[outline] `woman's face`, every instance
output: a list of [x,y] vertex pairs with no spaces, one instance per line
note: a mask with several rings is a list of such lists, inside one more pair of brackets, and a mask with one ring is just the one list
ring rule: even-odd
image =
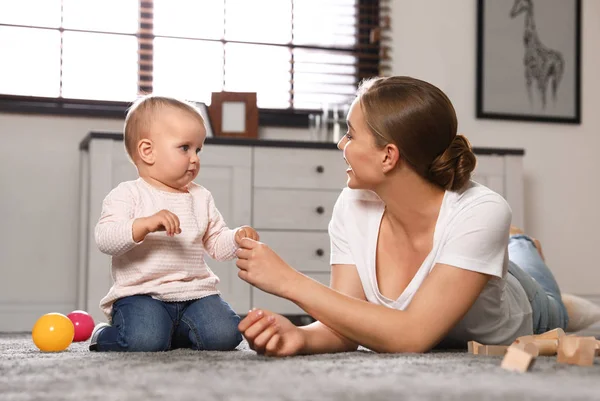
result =
[[382,162],[385,156],[383,150],[376,147],[374,136],[369,129],[364,117],[361,105],[357,98],[352,104],[347,117],[348,127],[348,131],[337,144],[338,148],[343,151],[343,155],[348,165],[347,173],[348,177],[347,184],[349,188],[358,189],[368,189],[373,190],[385,177],[382,167]]

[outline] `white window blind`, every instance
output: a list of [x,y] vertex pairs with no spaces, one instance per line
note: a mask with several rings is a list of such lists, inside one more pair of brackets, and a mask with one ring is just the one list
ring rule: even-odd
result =
[[15,102],[77,103],[81,107],[89,104],[97,108],[103,105],[127,103],[141,93],[161,93],[209,103],[211,94],[218,91],[257,92],[258,104],[261,109],[299,110],[320,108],[323,103],[345,103],[353,97],[358,82],[363,78],[385,73],[389,59],[385,29],[389,27],[389,8],[387,0],[0,0],[0,103]]

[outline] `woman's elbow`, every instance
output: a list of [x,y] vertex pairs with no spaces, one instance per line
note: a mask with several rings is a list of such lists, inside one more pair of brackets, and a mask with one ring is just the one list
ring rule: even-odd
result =
[[388,343],[383,343],[381,349],[374,350],[381,353],[424,353],[430,351],[432,347],[431,343],[425,338],[416,336],[414,337],[405,337],[401,339],[395,340]]

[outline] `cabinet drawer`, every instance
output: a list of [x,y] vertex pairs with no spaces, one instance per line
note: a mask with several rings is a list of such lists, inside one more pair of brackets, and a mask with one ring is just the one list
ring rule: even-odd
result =
[[253,224],[256,229],[326,230],[331,217],[333,207],[341,191],[317,191],[287,190],[255,189],[253,207]]
[[[252,307],[259,308],[264,308],[279,314],[287,314],[296,315],[300,314],[304,315],[307,313],[297,306],[297,305],[286,299],[274,296],[256,288],[252,286]],[[327,286],[330,286],[330,272],[326,273],[311,273],[307,275]]]
[[325,232],[288,232],[260,231],[260,241],[266,244],[274,250],[283,260],[296,269],[307,272],[328,272],[330,269],[330,252],[329,235]]
[[346,172],[347,166],[340,150],[312,149],[254,148],[254,186],[262,188],[293,188],[316,189],[341,189],[346,186],[347,178]]

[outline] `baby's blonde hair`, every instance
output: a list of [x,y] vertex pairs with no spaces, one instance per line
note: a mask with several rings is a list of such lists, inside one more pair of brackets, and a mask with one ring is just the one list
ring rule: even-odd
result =
[[161,96],[151,94],[142,96],[135,101],[128,110],[125,120],[124,131],[124,142],[126,150],[131,160],[135,162],[137,159],[137,153],[136,148],[139,141],[148,136],[152,128],[153,121],[159,111],[171,107],[188,113],[192,116],[197,118],[204,128],[205,122],[198,108],[188,101],[181,100],[173,97]]

